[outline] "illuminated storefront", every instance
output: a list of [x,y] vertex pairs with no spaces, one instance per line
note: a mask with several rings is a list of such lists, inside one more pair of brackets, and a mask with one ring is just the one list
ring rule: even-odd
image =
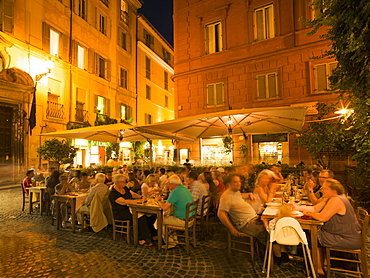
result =
[[220,138],[201,139],[201,161],[203,165],[229,165],[233,160],[233,156],[232,152],[228,153],[225,153],[225,150],[221,136]]

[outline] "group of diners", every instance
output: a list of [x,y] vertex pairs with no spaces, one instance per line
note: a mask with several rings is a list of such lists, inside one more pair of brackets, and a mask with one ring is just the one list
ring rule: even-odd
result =
[[[248,179],[248,171],[235,170],[231,171],[223,168],[205,169],[200,174],[183,166],[176,174],[161,167],[157,173],[145,172],[140,175],[135,172],[123,172],[115,171],[106,175],[102,173],[96,174],[94,181],[88,181],[85,174],[76,172],[72,178],[65,174],[59,175],[59,171],[51,171],[50,177],[46,181],[46,185],[51,194],[61,194],[89,188],[88,195],[80,212],[88,209],[95,194],[109,191],[109,199],[112,205],[113,214],[115,219],[126,220],[132,220],[132,215],[127,205],[131,203],[143,202],[148,198],[155,198],[162,209],[172,213],[165,213],[163,223],[178,226],[185,226],[185,213],[187,204],[197,200],[201,201],[203,196],[210,195],[212,200],[212,205],[209,209],[216,213],[221,221],[234,236],[240,236],[244,233],[252,235],[265,245],[268,237],[268,223],[261,220],[261,214],[266,203],[271,202],[279,188],[279,184],[284,182],[279,169],[262,170],[255,179],[254,187],[248,192],[240,192]],[[313,206],[297,206],[291,205],[291,209],[300,210],[306,215],[324,223],[318,234],[319,246],[348,249],[359,248],[361,244],[361,229],[351,205],[340,182],[334,179],[334,173],[329,170],[322,170],[315,174],[306,169],[302,178],[302,182],[309,199]],[[157,235],[155,221],[155,216],[142,215],[138,220],[139,244],[143,246],[151,246]],[[175,247],[177,241],[176,234],[172,233],[167,243],[169,249]],[[24,189],[32,185],[32,173],[27,172],[27,176],[23,182]],[[319,274],[323,274],[323,257],[320,252]],[[277,258],[284,256],[279,248],[274,248],[274,253]],[[201,203],[199,203],[197,213],[201,215]],[[66,213],[62,220],[66,221]],[[77,218],[81,221],[81,215]]]

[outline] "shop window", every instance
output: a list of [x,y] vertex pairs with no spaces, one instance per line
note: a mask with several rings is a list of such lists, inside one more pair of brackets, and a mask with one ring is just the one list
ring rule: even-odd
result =
[[4,0],[0,1],[0,17],[1,15],[0,24],[0,30],[4,32],[12,33],[13,32],[14,22],[14,1],[10,0]]
[[127,70],[126,70],[122,68],[120,68],[120,81],[119,83],[120,87],[127,89]]
[[257,85],[258,99],[266,99],[275,98],[278,96],[277,89],[277,74],[275,73],[268,73],[270,74],[258,75],[257,78]]
[[209,139],[201,139],[201,160],[203,165],[229,165],[231,160],[233,160],[233,156],[232,152],[228,153],[225,153],[225,149],[222,140],[222,138],[213,138]]
[[219,52],[223,50],[222,47],[222,26],[220,21],[214,23],[208,24],[205,27],[205,34],[206,50],[206,54],[209,54]]
[[278,162],[283,160],[283,150],[282,143],[276,142],[260,142],[262,143],[258,143],[259,156],[259,160],[260,162],[264,162],[268,164],[274,164]]
[[267,39],[272,38],[275,36],[274,24],[274,19],[273,4],[271,4],[254,10],[254,17],[255,23],[254,21],[255,26],[254,30],[255,36],[256,41],[259,41]]
[[332,74],[332,72],[337,66],[337,62],[333,62],[331,63],[327,63],[316,65],[314,66],[315,78],[315,92],[320,92],[331,89],[330,88],[330,83],[329,78]]
[[217,106],[224,105],[224,98],[225,100],[224,93],[224,84],[225,83],[222,82],[218,83],[208,84],[206,88],[207,90],[207,107]]
[[150,58],[146,56],[145,59],[146,59],[145,64],[146,74],[146,78],[150,80],[151,76],[151,62]]

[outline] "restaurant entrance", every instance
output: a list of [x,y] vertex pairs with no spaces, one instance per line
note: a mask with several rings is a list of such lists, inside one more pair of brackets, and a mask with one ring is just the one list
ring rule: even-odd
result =
[[13,111],[12,107],[0,106],[0,143],[1,141],[0,148],[0,165],[4,165],[9,164],[10,166],[12,159],[12,131],[13,115]]

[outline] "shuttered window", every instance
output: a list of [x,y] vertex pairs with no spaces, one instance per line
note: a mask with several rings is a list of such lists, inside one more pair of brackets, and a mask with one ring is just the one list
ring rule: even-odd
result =
[[168,90],[168,72],[166,71],[164,71],[164,89],[167,90]]
[[59,48],[60,34],[51,29],[50,30],[50,54],[54,56],[59,57]]
[[120,68],[120,83],[119,83],[121,87],[127,89],[127,70],[126,70],[122,68]]
[[254,30],[255,34],[255,40],[259,41],[267,39],[272,38],[275,36],[274,22],[274,18],[273,5],[271,4],[257,9],[255,9],[254,14],[254,21],[255,26]]
[[132,115],[132,108],[129,106],[125,104],[121,104],[120,107],[120,119],[123,120],[127,120],[125,121],[129,120]]
[[0,14],[1,18],[0,22],[1,26],[0,25],[0,30],[6,32],[11,33],[13,32],[14,22],[14,2],[11,0],[0,0]]
[[149,48],[153,49],[154,45],[154,36],[149,33],[149,32],[144,29],[143,32],[145,45],[146,44]]
[[151,124],[152,122],[152,115],[148,114],[145,114],[145,124]]
[[111,61],[107,59],[96,53],[95,54],[95,74],[102,78],[107,79],[105,80],[110,80],[110,75]]
[[331,76],[332,72],[337,66],[337,62],[332,62],[334,63],[326,63],[317,65],[314,67],[315,75],[315,92],[321,92],[330,89],[330,85],[329,78]]
[[151,98],[151,87],[148,85],[146,85],[146,99],[150,100]]
[[219,83],[208,84],[207,87],[207,105],[208,107],[213,106],[217,106],[224,105],[224,83],[221,82]]
[[145,59],[145,64],[146,74],[146,78],[150,80],[151,76],[151,62],[150,58],[146,56]]
[[165,96],[165,105],[164,105],[167,109],[168,105],[168,100],[169,102],[168,96]]
[[205,27],[205,36],[206,50],[206,54],[209,54],[219,52],[223,50],[222,41],[222,26],[220,21],[214,23],[208,24]]
[[278,96],[277,85],[277,74],[275,73],[268,73],[270,74],[259,75],[255,78],[257,78],[257,85],[258,99],[266,99],[275,98]]

